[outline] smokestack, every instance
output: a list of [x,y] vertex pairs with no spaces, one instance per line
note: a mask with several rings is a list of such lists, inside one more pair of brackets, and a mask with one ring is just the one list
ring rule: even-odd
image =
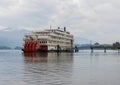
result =
[[66,27],[64,27],[64,31],[66,32]]
[[60,29],[60,27],[57,28]]

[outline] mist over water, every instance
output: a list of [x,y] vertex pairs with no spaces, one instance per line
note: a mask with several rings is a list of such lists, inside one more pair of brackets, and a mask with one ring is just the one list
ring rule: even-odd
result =
[[119,53],[116,51],[107,51],[107,53],[105,53],[102,51],[95,51],[94,53],[90,53],[90,50],[85,51],[83,50],[77,53],[22,53],[22,51],[18,50],[1,50],[0,53],[0,85],[45,85],[119,85],[120,83],[120,53]]

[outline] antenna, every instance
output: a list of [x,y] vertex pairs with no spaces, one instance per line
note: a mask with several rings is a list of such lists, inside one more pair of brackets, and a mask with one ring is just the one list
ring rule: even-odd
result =
[[52,27],[51,26],[50,24],[50,31]]
[[50,27],[49,34],[50,36],[51,28],[51,24]]

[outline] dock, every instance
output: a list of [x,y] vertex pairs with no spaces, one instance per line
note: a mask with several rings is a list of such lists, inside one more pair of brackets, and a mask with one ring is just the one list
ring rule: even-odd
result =
[[106,53],[106,50],[118,50],[118,53],[120,53],[120,46],[98,46],[92,45],[91,47],[90,45],[91,53],[95,52],[93,51],[96,50],[104,50],[104,53]]

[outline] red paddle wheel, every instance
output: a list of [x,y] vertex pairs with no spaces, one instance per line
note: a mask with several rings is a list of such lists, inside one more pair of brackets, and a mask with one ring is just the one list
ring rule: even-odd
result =
[[36,50],[40,49],[40,45],[39,42],[36,42],[35,48]]
[[33,46],[32,48],[34,52],[36,51],[35,47],[35,43],[34,41]]
[[30,43],[26,42],[25,41],[24,47],[24,51],[28,51],[28,44]]
[[30,51],[30,43],[28,41],[27,50],[28,51]]
[[33,42],[31,42],[31,52],[33,52]]
[[25,42],[24,47],[24,51],[27,52],[34,52],[38,51],[39,48],[40,50],[40,43],[36,40],[32,42]]

